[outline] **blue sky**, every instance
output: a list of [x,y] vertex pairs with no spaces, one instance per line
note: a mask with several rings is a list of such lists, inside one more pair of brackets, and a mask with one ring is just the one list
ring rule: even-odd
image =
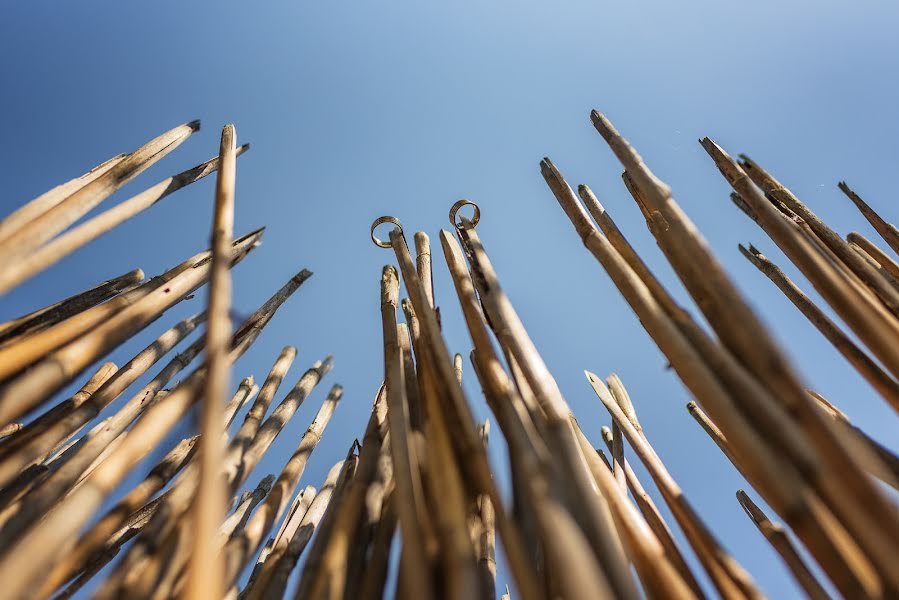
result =
[[[346,396],[302,480],[317,486],[363,427],[382,372],[378,292],[380,268],[392,257],[369,242],[368,225],[380,214],[396,214],[410,233],[424,229],[433,239],[436,286],[450,349],[467,355],[470,345],[436,239],[451,203],[462,196],[478,201],[484,213],[479,230],[503,283],[572,407],[593,440],[607,421],[581,370],[621,374],[648,433],[670,470],[722,540],[772,597],[793,597],[797,588],[733,499],[743,482],[683,409],[689,397],[604,273],[583,248],[539,174],[538,160],[549,155],[572,184],[588,183],[646,259],[678,296],[686,299],[619,180],[620,167],[588,121],[590,108],[603,110],[667,183],[812,385],[875,437],[896,448],[895,415],[756,269],[740,256],[735,244],[751,242],[787,268],[771,242],[726,200],[729,190],[695,139],[708,134],[733,153],[745,152],[773,172],[841,233],[874,233],[835,187],[844,178],[889,220],[899,220],[895,200],[899,91],[899,5],[888,2],[645,2],[397,2],[362,3],[240,2],[7,2],[0,6],[0,110],[4,130],[0,167],[2,213],[120,152],[128,151],[174,125],[200,117],[203,130],[108,202],[112,203],[216,154],[222,124],[235,122],[239,140],[254,146],[238,163],[237,232],[268,225],[263,245],[235,270],[235,309],[247,314],[302,266],[315,272],[235,370],[234,379],[253,373],[260,382],[283,345],[295,344],[300,350],[287,385],[324,354],[335,354],[335,369],[279,439],[249,484],[282,467],[331,383],[344,384]],[[139,266],[152,275],[206,246],[214,186],[211,178],[176,194],[7,295],[0,305],[0,318],[11,318]],[[202,295],[179,306],[112,357],[121,363],[179,318],[201,309]],[[474,409],[481,418],[489,413],[471,384]],[[494,457],[501,466],[503,447],[495,435]],[[498,584],[508,581],[502,562]]]

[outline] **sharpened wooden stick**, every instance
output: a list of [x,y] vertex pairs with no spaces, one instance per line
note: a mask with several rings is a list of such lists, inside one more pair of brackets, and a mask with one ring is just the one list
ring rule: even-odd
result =
[[27,203],[0,221],[0,242],[29,222],[53,207],[79,189],[103,175],[123,160],[128,155],[120,154],[98,165],[86,173],[63,184],[57,186]]
[[[625,460],[623,466],[626,476],[627,484],[632,494],[636,505],[648,525],[662,546],[665,554],[671,565],[675,568],[697,598],[706,597],[677,544],[669,527],[665,521],[656,505],[643,487],[627,460]],[[606,427],[602,427],[602,438],[611,452],[612,432]],[[637,430],[642,434],[642,428]]]
[[[108,552],[117,532],[123,527],[131,516],[145,507],[153,495],[158,492],[169,482],[194,458],[197,435],[180,441],[150,472],[145,479],[134,488],[82,537],[74,549],[65,555],[64,559],[54,567],[51,573],[42,583],[41,591],[38,595],[45,597],[99,555]],[[243,380],[224,411],[225,418],[230,422],[244,404],[253,398],[259,390],[251,376]]]
[[[446,261],[456,288],[475,348],[472,361],[488,402],[504,433],[514,460],[511,465],[528,498],[528,506],[533,510],[536,527],[542,532],[548,560],[560,575],[560,583],[567,597],[582,599],[593,597],[598,590],[609,595],[613,593],[607,578],[584,533],[576,524],[574,518],[550,490],[549,464],[549,451],[531,418],[532,411],[525,403],[506,374],[493,348],[472,278],[465,266],[463,255],[458,243],[447,232],[441,232],[441,241]],[[541,593],[545,586],[534,583],[531,591],[524,592],[525,598]]]
[[[488,496],[481,494],[477,499],[477,505],[481,527],[476,546],[476,555],[483,593],[486,598],[495,598],[496,584],[496,559],[495,536],[495,516],[492,505]],[[486,447],[488,442],[490,427],[490,420],[483,422],[479,429],[480,435]],[[461,355],[455,355],[461,359]]]
[[[677,312],[667,310],[614,247],[596,228],[560,175],[549,173],[548,181],[557,199],[587,248],[601,264],[689,389],[714,415],[716,421],[728,429],[734,452],[746,458],[735,464],[757,488],[765,490],[766,498],[790,524],[847,596],[879,593],[880,583],[867,562],[858,556],[858,549],[836,537],[846,534],[833,524],[833,516],[801,480],[796,468],[784,462],[782,452],[775,453],[767,444],[768,439],[782,429],[766,429],[763,438],[740,412],[737,402],[752,406],[768,392],[763,388],[756,392],[752,379],[747,379],[739,367],[726,360],[729,355],[708,342],[690,321],[676,318]],[[639,205],[645,203],[641,195],[634,194]],[[843,568],[847,562],[853,566],[851,572]],[[728,374],[730,379],[718,379]],[[551,172],[556,170],[548,163]]]
[[[0,472],[4,476],[23,461],[52,452],[51,448],[70,436],[112,402],[128,387],[201,323],[206,316],[200,314],[189,318],[164,333],[97,388],[93,389],[82,398],[76,396],[50,411],[30,425],[27,431],[32,436],[22,440],[23,444],[16,448],[17,453],[0,463]],[[62,454],[62,461],[54,467],[54,471],[65,468],[69,474],[54,475],[60,483],[54,499],[71,485],[82,471],[154,400],[154,396],[180,371],[186,367],[202,348],[202,342],[198,342],[174,358],[160,373],[119,409],[118,413],[93,429],[80,441]],[[32,512],[38,507],[32,505]]]
[[697,555],[723,597],[730,598],[764,598],[749,576],[735,560],[724,550],[687,500],[682,491],[667,471],[644,437],[639,434],[621,410],[611,394],[599,378],[591,373],[587,373],[587,377],[600,400],[617,423],[640,459],[649,472]]
[[[835,584],[841,590],[859,590],[846,595],[850,597],[854,594],[860,594],[864,596],[878,596],[882,594],[882,588],[871,566],[861,557],[859,548],[845,537],[845,531],[836,523],[831,520],[832,516],[813,502],[808,510],[811,516],[824,523],[826,538],[819,538],[813,543],[806,542]],[[694,418],[737,469],[745,476],[747,468],[751,465],[737,457],[728,441],[720,430],[695,402],[689,402],[686,407]],[[829,556],[822,560],[820,552],[823,546],[828,553],[837,554],[836,562]],[[794,532],[801,536],[807,534],[807,530],[793,525]],[[790,515],[792,521],[796,515]]]
[[594,486],[569,418],[570,410],[557,385],[508,298],[502,290],[495,272],[475,230],[467,226],[463,216],[463,230],[467,249],[471,256],[473,267],[484,280],[483,290],[479,290],[481,302],[501,344],[514,359],[543,414],[544,428],[550,434],[547,442],[552,452],[558,453],[566,472],[565,478],[571,487],[568,497],[573,516],[582,528],[615,593],[624,598],[636,597],[636,592],[620,542],[614,532],[614,525],[605,498],[592,492]]
[[[5,385],[0,392],[0,422],[8,415],[18,415],[37,405],[96,360],[144,328],[175,304],[179,302],[204,283],[209,274],[208,253],[201,253],[180,266],[167,272],[159,282],[146,284],[151,291],[135,300],[122,295],[110,302],[85,312],[54,327],[30,336],[28,340],[11,347],[0,348],[0,376],[13,373],[39,359],[29,370]],[[231,255],[232,266],[242,260],[257,244],[261,231],[255,231],[235,241]],[[120,310],[110,306],[120,299],[124,302]],[[78,318],[89,323],[74,323]],[[103,309],[91,315],[97,309]]]
[[25,335],[39,331],[62,321],[109,299],[141,282],[144,277],[144,272],[140,269],[135,269],[125,274],[102,283],[90,289],[57,302],[46,307],[0,325],[0,344],[8,344]]
[[856,193],[847,185],[845,181],[841,181],[838,185],[839,189],[850,199],[881,237],[890,247],[894,252],[899,253],[899,230],[893,225],[887,222],[876,212]]
[[[353,477],[341,492],[339,505],[334,508],[327,541],[321,542],[319,546],[320,557],[316,572],[308,575],[303,583],[307,588],[310,597],[322,597],[343,598],[349,586],[347,570],[351,561],[355,535],[359,529],[368,527],[364,505],[368,488],[372,483],[377,473],[378,461],[381,454],[381,445],[387,430],[387,405],[385,392],[383,386],[378,392],[366,430]],[[286,543],[281,547],[276,546],[273,550],[273,555],[283,553],[286,549]]]
[[240,534],[230,540],[223,551],[225,565],[224,588],[229,588],[241,571],[249,557],[253,555],[262,543],[265,535],[286,508],[304,470],[309,457],[321,438],[322,434],[342,396],[342,387],[335,385],[326,398],[312,423],[304,434],[299,445],[275,483],[271,492],[253,515],[246,527]]
[[199,445],[199,460],[200,468],[198,488],[190,518],[193,529],[193,544],[188,571],[186,598],[193,600],[218,600],[229,586],[222,588],[223,567],[215,548],[215,532],[226,511],[225,484],[221,470],[222,457],[224,452],[222,445],[222,404],[229,384],[230,372],[227,356],[231,331],[230,308],[231,304],[230,251],[233,236],[236,168],[236,134],[233,124],[224,126],[221,138],[211,241],[212,253],[209,280],[208,317],[206,339],[207,372],[200,409],[200,430],[202,435]]
[[899,279],[899,264],[891,257],[879,247],[858,232],[850,232],[847,236],[847,241],[852,245],[856,245],[869,255],[884,269],[895,279]]
[[755,504],[743,490],[738,490],[736,494],[739,502],[748,516],[766,539],[781,557],[809,598],[813,600],[829,600],[830,597],[807,566],[782,526],[769,520],[762,510]]
[[397,333],[396,315],[399,291],[399,282],[396,270],[393,266],[384,266],[381,279],[381,309],[384,355],[386,396],[388,408],[387,418],[392,435],[391,452],[396,480],[397,507],[404,548],[404,557],[413,563],[401,570],[402,586],[413,597],[430,597],[432,588],[426,542],[422,528],[427,519],[416,449],[410,443],[412,437],[403,361]]
[[745,155],[741,155],[739,165],[750,179],[770,197],[783,204],[798,215],[827,247],[843,263],[866,285],[872,289],[894,315],[899,314],[899,292],[870,265],[852,250],[849,245],[788,189],[754,161]]
[[[857,541],[870,561],[878,567],[878,571],[895,591],[899,592],[899,572],[891,567],[886,557],[899,552],[899,515],[892,504],[863,472],[854,456],[859,450],[840,444],[834,429],[805,396],[796,396],[793,389],[798,383],[794,377],[778,378],[774,380],[785,385],[780,398],[802,419],[816,450],[841,474],[821,474],[814,481],[831,508]],[[890,318],[879,318],[875,307],[860,305],[855,298],[847,294],[847,289],[832,265],[820,259],[820,255],[808,251],[807,242],[797,236],[782,219],[767,212],[773,209],[736,163],[710,139],[706,138],[701,143],[730,184],[756,212],[784,251],[801,269],[804,264],[814,275],[809,279],[834,308],[846,309],[840,314],[894,376],[899,372],[899,359],[894,342],[899,333]],[[766,364],[786,367],[786,358],[771,361],[773,356],[780,356],[779,352],[773,353],[773,348],[764,357]],[[747,339],[747,350],[753,348],[756,354],[761,347],[757,336],[751,343]],[[859,510],[860,502],[866,506]],[[734,315],[740,322],[747,323]]]
[[[441,392],[440,410],[444,411],[447,425],[454,433],[453,441],[458,451],[465,459],[460,462],[460,468],[478,491],[489,495],[495,511],[498,531],[503,539],[512,572],[520,583],[532,581],[533,576],[527,566],[520,532],[516,524],[508,518],[496,485],[491,475],[485,449],[478,438],[474,419],[463,390],[457,383],[446,343],[441,334],[437,311],[428,304],[421,282],[415,270],[404,238],[400,229],[395,229],[390,233],[391,244],[398,261],[411,302],[420,321],[420,335],[426,348],[426,365],[433,373],[434,383]],[[522,588],[536,589],[536,583],[531,586],[522,584]],[[449,234],[442,230],[441,239]]]
[[[170,589],[181,585],[182,568],[190,554],[185,551],[187,539],[178,530],[179,517],[185,514],[192,503],[197,483],[197,468],[185,473],[179,486],[172,490],[163,508],[173,517],[155,519],[146,527],[146,532],[130,550],[122,564],[129,567],[121,580],[112,581],[106,588],[104,597],[125,593],[135,595],[149,594],[160,570],[170,577],[168,583]],[[237,434],[228,447],[223,467],[227,474],[231,492],[236,492],[253,470],[279,434],[290,421],[302,403],[332,367],[331,356],[318,361],[302,375],[290,391],[261,426],[250,417],[260,405],[268,406],[269,400],[261,393]],[[293,357],[293,347],[288,347],[282,353],[272,370],[268,382],[279,381]],[[171,539],[178,552],[163,565],[153,549]],[[273,394],[276,386],[265,387],[266,396]],[[251,431],[256,431],[250,441],[244,437]]]
[[755,247],[750,244],[749,248],[739,245],[742,254],[780,289],[783,293],[818,330],[881,395],[895,410],[899,411],[899,384],[885,372],[861,349],[819,308],[802,291],[783,271]]
[[636,507],[627,500],[626,491],[621,489],[613,474],[602,462],[579,427],[575,425],[577,434],[592,474],[601,491],[608,499],[614,515],[616,524],[624,539],[631,559],[649,596],[654,597],[662,597],[668,595],[679,598],[702,598],[702,594],[696,595],[672,564],[663,547],[643,518],[637,512]]
[[[0,291],[13,288],[53,265],[66,256],[147,209],[178,190],[200,180],[218,169],[219,159],[214,158],[192,168],[163,180],[146,190],[118,204],[112,208],[64,233],[0,272]],[[238,156],[249,149],[249,145],[242,145],[234,151]]]
[[[254,593],[253,590],[273,548],[283,540],[289,544],[293,537],[301,526],[312,503],[317,495],[315,487],[308,484],[295,498],[276,535],[268,540],[260,552],[253,570],[241,594],[241,598],[245,598]],[[322,493],[330,494],[333,484],[325,491],[328,486],[328,481],[323,487]]]
[[16,260],[31,253],[38,247],[72,224],[118,189],[177,147],[200,127],[199,120],[178,126],[161,135],[129,154],[107,171],[14,231],[0,245],[0,264],[10,264]]

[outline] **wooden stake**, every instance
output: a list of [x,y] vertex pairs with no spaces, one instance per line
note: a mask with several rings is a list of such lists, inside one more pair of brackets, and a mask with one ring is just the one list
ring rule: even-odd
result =
[[211,241],[212,254],[209,279],[208,320],[206,338],[207,373],[200,410],[199,483],[190,520],[193,527],[193,549],[190,555],[186,595],[189,600],[219,600],[229,586],[222,587],[223,567],[215,548],[215,532],[226,511],[225,485],[221,470],[223,452],[222,443],[222,406],[231,375],[227,357],[229,340],[231,333],[230,309],[231,303],[230,252],[233,236],[236,166],[236,133],[233,125],[228,124],[222,130]]
[[11,264],[22,257],[30,254],[38,247],[72,224],[132,179],[177,147],[201,126],[198,120],[177,127],[161,135],[129,154],[100,176],[83,186],[14,231],[0,243],[0,264]]

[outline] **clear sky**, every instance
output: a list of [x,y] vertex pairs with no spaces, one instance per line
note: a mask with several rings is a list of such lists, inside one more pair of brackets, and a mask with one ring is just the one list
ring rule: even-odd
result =
[[[302,479],[316,486],[364,428],[382,370],[378,293],[380,269],[392,256],[369,242],[368,226],[380,214],[396,214],[410,233],[424,229],[435,243],[436,289],[451,350],[466,355],[471,348],[436,239],[451,203],[462,196],[478,201],[484,213],[479,230],[504,286],[583,426],[598,444],[599,426],[609,421],[583,377],[583,369],[622,375],[650,438],[667,466],[720,538],[772,597],[794,597],[798,592],[782,565],[741,511],[733,494],[744,482],[683,409],[689,397],[605,274],[581,245],[539,174],[539,158],[550,156],[572,184],[589,183],[649,263],[681,298],[685,298],[619,180],[620,167],[588,121],[591,108],[603,110],[672,190],[812,385],[876,438],[897,448],[896,416],[735,247],[751,240],[778,263],[786,262],[762,233],[727,201],[728,187],[695,140],[708,134],[733,153],[746,152],[776,175],[840,232],[874,233],[835,187],[844,178],[889,220],[899,220],[894,186],[899,141],[899,5],[893,2],[665,1],[536,3],[459,1],[451,2],[5,2],[0,5],[0,109],[5,140],[0,149],[0,209],[5,214],[36,195],[180,123],[200,117],[204,129],[109,201],[109,205],[216,154],[222,124],[235,122],[239,140],[254,146],[238,163],[237,232],[268,225],[263,245],[235,270],[235,309],[245,315],[303,266],[315,272],[235,369],[235,380],[252,373],[260,383],[282,345],[295,344],[300,352],[286,384],[291,384],[317,358],[334,353],[336,368],[287,428],[248,484],[280,469],[333,381],[345,385],[345,397]],[[16,316],[136,267],[154,275],[207,245],[214,184],[210,178],[169,198],[10,293],[0,302],[0,319]],[[177,307],[112,358],[120,363],[178,319],[202,308],[202,295]],[[489,412],[470,384],[475,412],[483,419]],[[501,467],[504,447],[495,435],[493,456]],[[498,585],[509,580],[501,559]]]

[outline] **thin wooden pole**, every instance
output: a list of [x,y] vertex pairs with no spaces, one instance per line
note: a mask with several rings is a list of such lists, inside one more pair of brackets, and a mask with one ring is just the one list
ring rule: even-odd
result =
[[847,185],[845,181],[841,181],[838,185],[839,189],[848,197],[882,238],[890,247],[894,252],[899,253],[899,230],[893,225],[887,222],[875,211],[856,193]]
[[844,357],[881,395],[895,410],[899,411],[899,383],[884,371],[861,349],[810,299],[802,291],[781,269],[756,248],[750,244],[749,248],[739,245],[740,252],[760,271],[773,282],[794,305]]
[[739,502],[748,516],[766,539],[781,557],[809,598],[813,600],[829,600],[830,597],[808,567],[780,524],[771,521],[743,490],[738,490],[736,494]]
[[271,492],[253,515],[244,530],[237,536],[231,539],[223,550],[225,566],[224,585],[226,590],[234,582],[250,556],[254,554],[261,544],[265,535],[286,508],[304,470],[309,457],[319,441],[342,396],[342,388],[338,385],[334,385],[326,398],[312,423],[304,434],[297,449],[289,460],[275,483]]
[[219,156],[220,167],[217,176],[211,243],[212,253],[209,279],[208,318],[206,337],[207,374],[200,409],[199,484],[190,518],[193,529],[193,543],[188,572],[186,598],[193,600],[218,600],[227,588],[222,587],[223,567],[215,548],[215,532],[226,511],[225,485],[221,470],[223,452],[222,443],[222,406],[230,378],[230,370],[227,357],[231,326],[229,311],[231,304],[230,251],[233,236],[236,166],[236,132],[233,125],[226,125],[222,132]]
[[[53,265],[63,258],[107,232],[137,215],[178,190],[200,180],[218,169],[219,159],[214,158],[183,172],[167,178],[144,191],[118,204],[112,208],[55,238],[0,272],[0,292],[11,289]],[[250,145],[242,145],[234,151],[237,156],[248,150]]]
[[128,155],[103,174],[72,193],[10,234],[0,244],[0,264],[11,264],[16,260],[31,253],[38,247],[72,224],[118,189],[177,147],[200,127],[199,121],[194,121],[174,128],[164,133]]
[[118,189],[177,147],[200,127],[198,120],[174,128],[166,132],[129,154],[100,176],[81,187],[10,234],[0,244],[0,264],[8,264],[31,253],[38,247],[72,224]]
[[0,242],[35,218],[53,207],[79,189],[103,175],[123,160],[128,155],[120,154],[103,162],[86,173],[67,182],[59,185],[30,201],[0,221]]

